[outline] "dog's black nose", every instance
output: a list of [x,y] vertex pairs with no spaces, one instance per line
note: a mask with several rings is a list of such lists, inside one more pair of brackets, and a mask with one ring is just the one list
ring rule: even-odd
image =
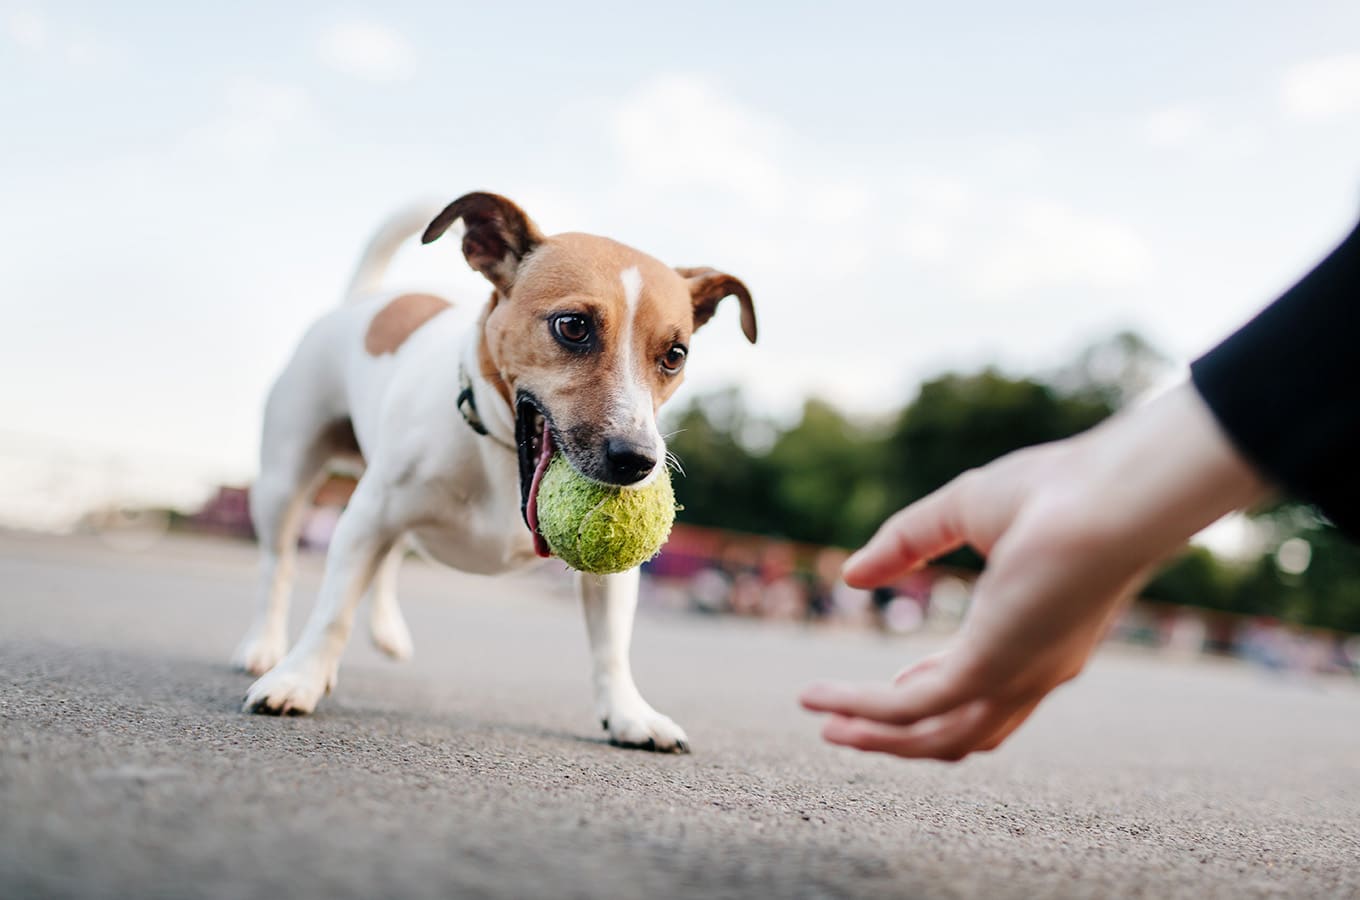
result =
[[612,483],[624,485],[636,483],[649,475],[656,465],[656,458],[643,446],[624,439],[611,438],[606,440],[605,453],[609,477]]

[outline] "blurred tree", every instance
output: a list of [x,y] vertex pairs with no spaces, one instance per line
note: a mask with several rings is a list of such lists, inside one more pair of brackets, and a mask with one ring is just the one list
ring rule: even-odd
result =
[[1172,369],[1170,360],[1138,334],[1125,331],[1089,346],[1071,363],[1059,369],[1044,380],[1060,393],[1072,397],[1084,397],[1114,409],[1121,408],[1165,379]]
[[739,436],[751,426],[751,417],[738,390],[729,390],[697,398],[668,421],[670,451],[678,461],[682,477],[674,479],[677,501],[682,508],[678,515],[679,521],[750,532],[775,534],[770,470],[765,460],[744,445]]
[[[1284,502],[1259,514],[1258,521],[1266,522],[1273,534],[1267,550],[1234,587],[1231,604],[1234,611],[1276,617],[1293,623],[1360,633],[1360,549],[1308,506],[1293,502]],[[1295,553],[1285,556],[1287,544]]]
[[799,424],[779,435],[767,458],[772,474],[776,512],[783,532],[804,541],[853,547],[867,539],[883,518],[892,511],[879,484],[883,462],[881,458],[882,442],[867,428],[856,426],[826,401],[815,399],[806,401]]
[[1234,598],[1239,579],[1236,570],[1226,565],[1208,549],[1197,545],[1191,545],[1161,569],[1141,591],[1141,596],[1153,601],[1234,612]]
[[924,496],[970,468],[981,466],[1015,449],[1069,436],[1097,424],[1114,410],[1111,405],[1095,397],[1061,395],[1051,387],[1029,379],[1010,379],[990,369],[976,375],[948,375],[924,384],[917,399],[902,411],[888,437],[888,486],[893,506],[900,506]]

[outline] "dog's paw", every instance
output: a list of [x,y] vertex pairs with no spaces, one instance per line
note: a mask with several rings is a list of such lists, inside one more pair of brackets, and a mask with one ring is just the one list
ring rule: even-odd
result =
[[286,640],[283,635],[259,634],[252,633],[244,638],[233,653],[232,664],[237,668],[254,675],[261,676],[274,668],[287,652]]
[[271,715],[302,715],[312,713],[321,697],[333,688],[335,681],[334,673],[329,678],[311,668],[295,668],[285,665],[274,668],[255,682],[248,691],[243,703],[243,711]]
[[690,753],[689,741],[683,729],[668,717],[644,705],[633,707],[615,708],[602,718],[602,725],[609,734],[611,744],[625,748],[674,753]]
[[370,620],[370,631],[372,642],[379,650],[392,659],[398,661],[407,661],[412,657],[414,648],[412,637],[407,624],[399,609],[394,606],[388,606],[379,611],[375,610]]

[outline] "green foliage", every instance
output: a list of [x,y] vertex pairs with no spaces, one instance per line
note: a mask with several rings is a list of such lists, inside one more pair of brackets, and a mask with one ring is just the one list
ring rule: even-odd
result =
[[1063,396],[1048,386],[1029,379],[1010,379],[991,369],[973,376],[948,375],[924,384],[917,399],[901,412],[887,442],[898,452],[886,454],[893,501],[900,505],[926,495],[968,469],[979,467],[1013,450],[1066,437],[1089,428],[1113,412],[1113,408],[1101,400],[1085,396]]
[[672,454],[679,460],[682,476],[674,480],[675,497],[682,511],[676,516],[679,521],[743,531],[776,535],[783,534],[770,514],[773,502],[772,470],[761,454],[749,450],[740,438],[753,422],[736,390],[703,397],[686,407],[672,421],[668,441]]
[[[1351,632],[1360,632],[1360,549],[1310,510],[1297,504],[1287,504],[1261,516],[1275,530],[1269,553],[1262,556],[1233,588],[1232,609],[1280,618],[1291,622]],[[1304,572],[1293,574],[1282,570],[1274,555],[1279,546],[1293,537],[1307,541],[1311,558]]]
[[1233,604],[1233,592],[1238,581],[1237,572],[1225,565],[1207,548],[1191,545],[1164,567],[1144,588],[1141,595],[1149,600],[1166,603],[1201,607],[1210,609],[1235,611]]

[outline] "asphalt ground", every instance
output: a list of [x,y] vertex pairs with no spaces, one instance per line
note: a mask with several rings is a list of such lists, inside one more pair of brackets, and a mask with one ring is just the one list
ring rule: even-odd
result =
[[[253,547],[204,539],[170,538],[137,553],[115,551],[97,539],[0,537],[0,897],[23,897],[1026,897],[1360,897],[1360,690],[1346,680],[1283,678],[1224,661],[1174,662],[1146,652],[1106,648],[1083,677],[1062,690],[1000,752],[958,764],[910,763],[823,746],[793,699],[799,686],[817,677],[884,678],[934,645],[928,640],[643,610],[632,654],[639,683],[651,703],[687,727],[694,754],[664,757],[608,746],[591,715],[584,627],[564,580],[550,572],[502,580],[471,578],[417,562],[403,570],[402,603],[415,636],[416,658],[406,665],[387,662],[356,633],[336,689],[312,717],[279,719],[241,714],[238,705],[251,679],[225,664],[255,600]],[[319,559],[302,565],[295,631],[317,586]]]

